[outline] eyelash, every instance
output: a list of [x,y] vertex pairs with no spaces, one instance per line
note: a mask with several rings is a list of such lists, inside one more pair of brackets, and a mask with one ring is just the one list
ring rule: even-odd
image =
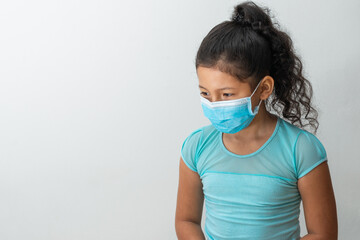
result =
[[[226,94],[227,96],[225,97],[229,97],[233,95],[234,94],[229,93],[224,93],[224,96]],[[202,92],[199,94],[203,95],[206,95],[206,92]]]

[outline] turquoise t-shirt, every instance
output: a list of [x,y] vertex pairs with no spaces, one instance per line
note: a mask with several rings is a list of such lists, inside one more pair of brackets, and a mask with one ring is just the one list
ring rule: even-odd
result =
[[270,138],[256,151],[247,155],[238,155],[229,151],[224,145],[222,139],[222,133],[211,125],[204,126],[194,131],[185,139],[181,148],[181,155],[186,165],[193,171],[198,173],[202,182],[206,212],[205,217],[205,235],[207,239],[220,240],[224,239],[269,240],[300,240],[300,230],[299,219],[301,196],[297,187],[297,180],[309,172],[321,163],[327,160],[327,155],[324,147],[317,137],[311,133],[296,126],[278,117],[276,127]]

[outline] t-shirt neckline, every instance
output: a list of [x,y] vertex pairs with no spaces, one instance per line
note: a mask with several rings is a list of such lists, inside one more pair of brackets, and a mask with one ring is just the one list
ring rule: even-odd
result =
[[254,152],[249,154],[243,155],[236,154],[228,150],[225,146],[223,142],[222,135],[224,134],[220,131],[218,131],[218,138],[220,142],[220,145],[224,152],[225,152],[230,155],[235,157],[242,158],[251,157],[257,154],[263,150],[271,141],[275,136],[278,131],[280,125],[281,119],[280,117],[277,117],[277,121],[276,126],[272,134],[266,142],[258,149]]

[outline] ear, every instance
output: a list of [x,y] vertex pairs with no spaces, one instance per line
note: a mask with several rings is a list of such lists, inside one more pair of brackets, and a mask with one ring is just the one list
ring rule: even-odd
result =
[[274,80],[271,76],[267,75],[262,80],[262,82],[259,87],[260,88],[259,95],[260,99],[264,100],[266,99],[272,94],[274,86]]

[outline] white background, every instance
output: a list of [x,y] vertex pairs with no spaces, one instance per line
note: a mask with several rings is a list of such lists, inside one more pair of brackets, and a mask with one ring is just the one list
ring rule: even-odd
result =
[[[202,40],[212,27],[230,18],[233,8],[239,1],[164,1],[125,1],[93,0],[21,1],[13,0],[0,2],[0,240],[11,240],[176,239],[174,223],[181,143],[189,133],[210,122],[203,116],[200,104],[197,78],[194,65],[196,52]],[[273,0],[256,2],[270,7],[281,25],[292,37],[295,48],[303,60],[305,74],[312,83],[314,90],[314,106],[318,107],[320,127],[317,136],[326,148],[337,204],[339,227],[339,239],[354,239],[360,235],[360,204],[359,107],[360,2],[355,0],[341,1],[299,1]],[[307,234],[304,219],[301,214],[301,235]]]

